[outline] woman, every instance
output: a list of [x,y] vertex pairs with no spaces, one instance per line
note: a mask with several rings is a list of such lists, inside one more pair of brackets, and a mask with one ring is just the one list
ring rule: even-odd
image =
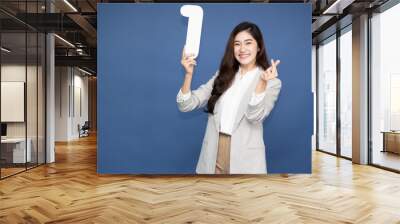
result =
[[276,67],[281,62],[271,60],[271,65],[267,60],[267,55],[261,31],[254,23],[244,22],[236,26],[231,33],[218,72],[205,84],[201,85],[198,89],[191,91],[191,83],[196,62],[191,55],[182,54],[182,64],[186,72],[183,84],[177,96],[177,103],[180,111],[186,112],[206,106],[208,114],[208,121],[196,172],[202,174],[235,174],[244,173],[248,174],[267,173],[265,154],[265,147],[263,139],[263,122],[272,109],[280,91],[281,82],[277,77]]

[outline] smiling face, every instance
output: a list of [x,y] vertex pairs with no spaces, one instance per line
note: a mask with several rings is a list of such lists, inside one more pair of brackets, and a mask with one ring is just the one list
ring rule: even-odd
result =
[[257,42],[253,37],[248,31],[241,31],[235,36],[234,41],[234,55],[237,61],[240,63],[241,67],[252,67],[256,62],[257,52],[258,54],[259,48]]

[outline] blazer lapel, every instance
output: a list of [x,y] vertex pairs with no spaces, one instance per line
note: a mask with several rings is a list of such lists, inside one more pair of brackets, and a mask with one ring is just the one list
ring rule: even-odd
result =
[[[249,102],[253,92],[254,92],[260,76],[261,71],[263,70],[259,68],[254,78],[249,86],[246,91],[240,103],[237,115],[236,115],[233,127],[233,133],[236,129],[241,120],[242,119],[247,108],[247,105]],[[215,126],[218,132],[220,131],[220,122],[221,118],[220,105],[221,100],[219,98],[214,108],[214,120]]]
[[247,108],[248,103],[249,103],[252,96],[252,94],[255,90],[257,84],[259,80],[260,74],[263,71],[260,69],[259,68],[254,78],[249,86],[246,91],[240,103],[236,117],[234,123],[232,133],[235,131],[244,115],[245,112]]

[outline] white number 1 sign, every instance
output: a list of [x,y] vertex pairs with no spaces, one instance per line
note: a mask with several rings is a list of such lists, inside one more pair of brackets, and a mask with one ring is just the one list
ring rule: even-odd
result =
[[180,11],[182,15],[189,18],[188,21],[188,26],[185,47],[185,53],[186,55],[190,54],[194,54],[195,59],[198,56],[199,52],[202,25],[203,17],[203,11],[201,7],[196,5],[185,5],[181,7]]

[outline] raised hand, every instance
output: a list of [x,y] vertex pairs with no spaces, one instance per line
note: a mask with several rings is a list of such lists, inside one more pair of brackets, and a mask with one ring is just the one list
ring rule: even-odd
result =
[[275,60],[271,59],[271,66],[264,71],[261,76],[261,79],[265,80],[263,81],[268,81],[277,77],[277,66],[279,65],[280,61],[280,60],[273,61]]
[[183,48],[182,52],[182,56],[181,63],[185,70],[186,74],[187,75],[191,75],[193,74],[194,66],[198,65],[194,59],[194,54],[186,55],[185,52],[185,48]]

